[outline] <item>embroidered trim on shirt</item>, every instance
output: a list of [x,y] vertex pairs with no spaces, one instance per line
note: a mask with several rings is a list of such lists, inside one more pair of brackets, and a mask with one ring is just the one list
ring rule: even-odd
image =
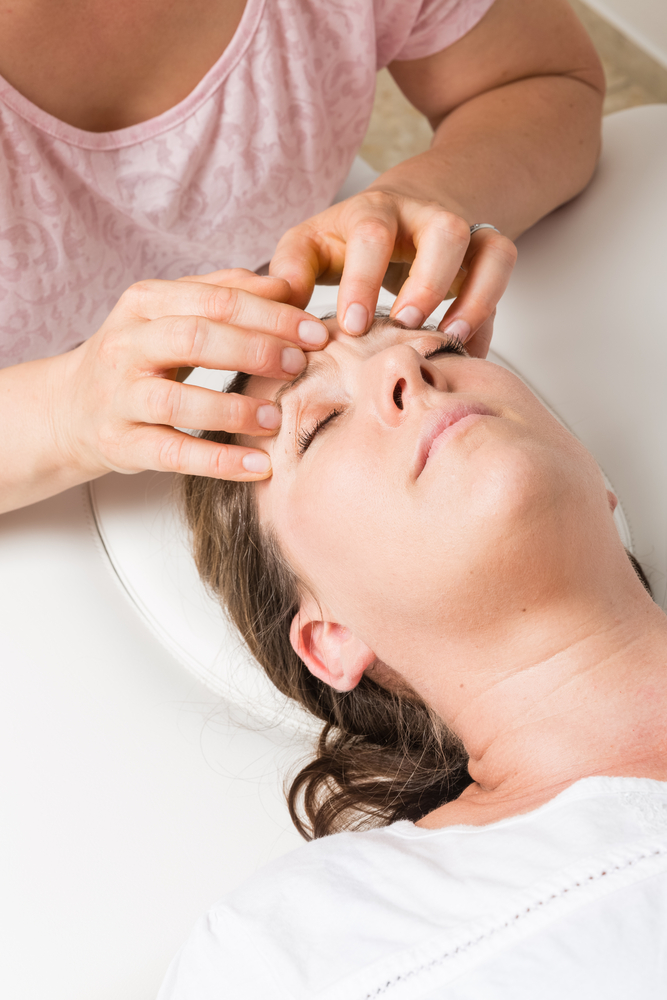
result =
[[606,875],[626,870],[636,864],[654,857],[667,854],[667,848],[660,848],[652,851],[646,851],[622,863],[606,866],[596,874],[590,875],[585,881],[576,881],[544,899],[540,899],[530,906],[515,914],[512,920],[506,920],[463,944],[458,945],[435,958],[406,972],[397,975],[375,989],[365,994],[363,1000],[372,1000],[385,994],[394,987],[419,974],[434,968],[457,955],[465,953],[475,946],[493,937],[516,921],[521,920],[541,907],[546,906],[572,891],[596,881]]

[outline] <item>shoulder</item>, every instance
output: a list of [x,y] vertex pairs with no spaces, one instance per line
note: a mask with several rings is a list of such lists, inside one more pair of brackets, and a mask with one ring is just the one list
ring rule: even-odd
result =
[[[338,833],[303,845],[267,865],[225,898],[225,905],[238,913],[255,911],[258,904],[270,905],[274,903],[287,906],[294,919],[298,922],[307,908],[312,915],[312,906],[323,913],[336,907],[342,896],[347,899],[357,891],[365,893],[372,889],[374,877],[397,862],[399,853],[404,855],[408,844],[394,834],[394,826],[370,831]],[[394,824],[396,828],[412,824]]]
[[395,60],[409,60],[421,58],[442,50],[455,42],[474,27],[492,5],[495,0],[278,0],[264,7],[264,16],[270,20],[287,24],[300,22],[304,25],[310,38],[326,39],[337,48],[340,38],[345,37],[347,45],[364,37],[369,43],[374,35],[379,69]]
[[[574,916],[595,910],[595,927],[587,947],[609,937],[623,912],[643,935],[657,915],[661,927],[667,917],[667,784],[646,779],[589,778],[579,782],[533,812],[479,827],[455,826],[429,831],[404,822],[376,831],[338,834],[304,846],[271,863],[220,902],[201,920],[170,971],[171,982],[186,985],[161,994],[159,1000],[219,1000],[222,983],[226,995],[258,1000],[331,995],[367,995],[390,974],[416,982],[437,974],[439,987],[459,975],[460,956],[465,956],[466,970],[525,944],[529,952],[539,946],[551,962],[561,934],[568,955],[574,947],[569,929],[578,926]],[[588,975],[597,976],[599,958],[582,956]],[[633,958],[625,960],[617,974],[634,975]]]
[[[359,833],[342,833],[309,843],[271,862],[214,906],[199,920],[169,970],[158,1000],[219,1000],[223,986],[225,996],[242,997],[246,1000],[291,1000],[295,996],[311,996],[344,971],[363,965],[369,956],[351,926],[367,922],[364,914],[374,909],[372,899],[378,864],[389,872],[386,850],[391,851],[393,838],[383,830]],[[341,957],[338,969],[331,961],[331,954]]]
[[375,0],[375,15],[379,65],[386,65],[394,61],[409,61],[424,58],[449,47],[461,38],[479,22],[493,4],[494,0]]

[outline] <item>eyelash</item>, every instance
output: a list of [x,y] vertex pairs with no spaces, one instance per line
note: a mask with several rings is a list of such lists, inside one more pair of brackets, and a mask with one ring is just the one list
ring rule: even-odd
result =
[[[320,420],[309,430],[302,430],[297,437],[297,449],[300,456],[304,454],[320,430],[343,412],[335,407],[327,416]],[[426,360],[441,354],[456,354],[467,358],[467,352],[461,341],[455,337],[448,337],[440,343],[440,345],[427,351],[422,355]]]
[[326,417],[316,422],[313,428],[307,431],[303,430],[298,434],[297,442],[298,454],[303,455],[312,442],[317,433],[327,424],[336,417],[340,415],[342,411],[334,408]]
[[469,356],[462,342],[456,337],[446,337],[438,347],[426,351],[423,356],[425,359],[429,359],[439,354],[447,353],[452,354],[456,354],[465,357]]

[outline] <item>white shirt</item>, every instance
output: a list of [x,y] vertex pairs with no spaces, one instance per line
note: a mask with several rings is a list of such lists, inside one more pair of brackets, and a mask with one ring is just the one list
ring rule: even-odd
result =
[[594,777],[583,779],[535,811],[481,827],[459,826],[427,831],[404,821],[376,831],[335,835],[303,846],[268,866],[214,907],[201,919],[170,968],[157,1000],[423,1000],[664,1000],[667,995],[667,783],[648,779]]

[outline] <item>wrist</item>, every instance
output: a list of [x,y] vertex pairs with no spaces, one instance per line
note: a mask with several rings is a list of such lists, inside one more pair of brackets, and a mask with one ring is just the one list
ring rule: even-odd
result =
[[81,464],[78,459],[72,424],[72,414],[76,404],[73,398],[73,390],[76,385],[76,350],[45,360],[44,394],[42,424],[45,433],[44,444],[49,450],[54,470],[58,470],[65,475],[74,471]]
[[67,397],[68,385],[64,370],[63,355],[20,364],[0,371],[0,422],[4,428],[0,445],[0,462],[3,472],[0,482],[0,511],[8,511],[42,500],[89,478],[75,463],[64,446],[58,427],[63,423],[60,411],[61,401]]
[[111,471],[100,460],[87,437],[94,423],[94,414],[86,410],[85,401],[89,387],[86,383],[88,377],[85,367],[85,343],[76,348],[49,360],[47,375],[45,425],[48,429],[48,441],[59,476],[71,485],[92,479]]

